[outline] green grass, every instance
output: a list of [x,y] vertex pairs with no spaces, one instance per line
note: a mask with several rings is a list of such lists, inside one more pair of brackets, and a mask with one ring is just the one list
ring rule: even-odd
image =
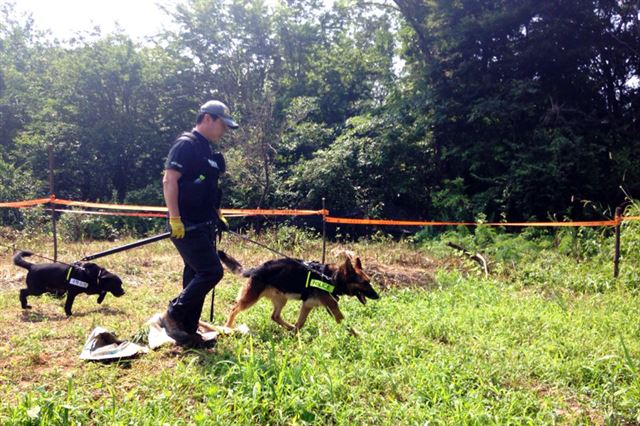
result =
[[[433,276],[429,283],[416,282],[383,290],[381,299],[363,306],[354,299],[340,299],[347,325],[338,327],[324,310],[315,310],[299,335],[291,335],[270,320],[270,306],[266,300],[238,316],[238,322],[248,324],[251,335],[222,337],[212,351],[161,348],[128,363],[101,364],[81,362],[78,357],[87,334],[97,325],[113,330],[122,338],[131,338],[143,328],[143,323],[178,293],[181,260],[167,241],[104,258],[100,263],[125,278],[128,294],[118,299],[108,296],[102,306],[95,305],[95,297],[79,296],[74,306],[75,317],[65,318],[61,301],[46,296],[32,299],[33,312],[22,313],[17,294],[23,278],[22,270],[11,265],[9,255],[0,258],[0,423],[5,424],[388,424],[631,424],[640,422],[640,298],[634,286],[623,280],[598,288],[566,286],[594,273],[604,276],[606,265],[555,257],[553,248],[538,253],[541,264],[500,263],[491,279],[483,279],[474,265],[454,256],[438,241],[418,247],[389,240],[351,245],[367,266],[384,265],[397,271],[420,268]],[[243,280],[228,273],[216,291],[216,324],[222,323]],[[268,252],[228,240],[224,248],[250,266],[270,258]],[[64,243],[62,257],[68,260],[115,245],[107,242],[84,244]],[[321,243],[309,240],[278,248],[307,258],[317,258]],[[297,316],[298,302],[291,301],[283,314],[292,321]],[[353,325],[360,333],[360,338],[351,337],[346,328]],[[50,247],[41,244],[28,247],[43,252]]]

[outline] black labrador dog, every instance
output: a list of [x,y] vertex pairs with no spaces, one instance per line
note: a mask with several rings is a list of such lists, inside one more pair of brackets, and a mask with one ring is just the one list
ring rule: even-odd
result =
[[27,297],[31,295],[38,296],[48,292],[58,295],[63,295],[66,291],[67,297],[64,310],[67,316],[72,316],[72,306],[75,298],[80,292],[92,295],[98,294],[98,304],[102,303],[108,291],[117,297],[123,296],[125,292],[122,287],[122,281],[118,276],[93,263],[77,263],[72,266],[58,263],[33,264],[25,261],[24,257],[32,256],[32,252],[20,251],[13,258],[14,264],[28,270],[26,278],[27,289],[20,289],[20,300],[23,310],[32,308],[27,303]]

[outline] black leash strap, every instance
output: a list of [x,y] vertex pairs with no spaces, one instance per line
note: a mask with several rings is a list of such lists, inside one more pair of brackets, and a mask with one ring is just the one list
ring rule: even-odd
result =
[[229,233],[239,238],[252,243],[268,250],[278,255],[286,258],[292,260],[297,260],[268,246],[252,239],[246,236],[231,230],[228,230]]
[[229,233],[241,239],[259,246],[265,249],[270,251],[275,254],[296,262],[302,266],[309,271],[315,273],[319,275],[330,283],[333,283],[333,279],[325,274],[312,268],[306,263],[297,259],[293,258],[270,247],[266,245],[252,239],[246,236],[231,230],[228,230]]
[[[160,234],[127,244],[104,251],[83,257],[81,260],[83,261],[87,261],[99,258],[145,245],[171,237],[171,232],[169,231],[164,233]],[[185,232],[188,232],[194,230],[203,226],[211,225],[212,221],[206,222],[189,226],[185,228]]]
[[65,265],[71,267],[73,267],[73,265],[63,262],[59,260],[55,260],[48,257],[37,254],[27,250],[17,249],[17,248],[4,245],[1,245],[7,249],[11,249],[14,253],[19,252],[27,252],[32,253],[27,257],[35,257],[50,261],[50,262]]
[[117,247],[104,251],[96,253],[86,256],[81,259],[83,261],[87,261],[92,260],[103,257],[123,251],[135,248],[144,245],[152,243],[170,237],[171,232],[167,232],[160,234],[128,244]]

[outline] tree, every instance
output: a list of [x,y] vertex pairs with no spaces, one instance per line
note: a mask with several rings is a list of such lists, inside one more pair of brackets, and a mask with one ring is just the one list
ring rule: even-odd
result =
[[[629,60],[632,51],[623,47],[637,26],[637,7],[630,2],[568,1],[545,3],[522,0],[516,2],[467,0],[459,2],[398,0],[397,4],[415,35],[405,37],[405,53],[410,73],[409,80],[426,106],[424,113],[432,116],[437,170],[444,182],[462,178],[474,212],[486,212],[494,219],[502,211],[512,218],[545,217],[548,213],[573,212],[580,214],[578,200],[589,199],[614,204],[621,198],[614,190],[622,177],[616,175],[608,154],[632,141],[622,137],[621,126],[616,126],[612,135],[603,125],[612,114],[635,123],[633,107],[613,100],[626,99],[635,93],[624,85],[630,75],[637,72]],[[608,82],[598,75],[608,76]]]
[[143,75],[146,59],[129,38],[119,35],[112,35],[99,40],[79,41],[74,49],[57,48],[48,50],[50,66],[41,79],[50,82],[41,94],[42,109],[34,114],[37,119],[19,138],[23,145],[32,149],[29,159],[36,175],[45,175],[47,167],[42,154],[47,144],[55,145],[58,186],[62,196],[79,197],[83,199],[124,200],[128,191],[146,185],[152,174],[156,178],[163,165],[153,165],[166,149],[159,143],[156,118],[157,100]]

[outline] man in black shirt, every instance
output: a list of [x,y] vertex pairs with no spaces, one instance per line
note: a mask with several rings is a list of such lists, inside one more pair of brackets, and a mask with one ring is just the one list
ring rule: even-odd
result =
[[[235,129],[239,125],[231,118],[228,107],[220,101],[211,100],[201,106],[196,119],[196,125],[193,130],[179,136],[170,151],[166,161],[163,182],[164,197],[169,213],[169,224],[171,231],[171,240],[184,260],[183,281],[183,291],[170,302],[167,310],[162,318],[162,324],[169,335],[175,339],[178,344],[193,346],[199,346],[203,344],[201,337],[196,332],[206,296],[223,277],[223,269],[215,248],[215,236],[211,224],[215,224],[219,229],[227,226],[226,221],[220,212],[220,191],[218,185],[218,178],[225,170],[225,163],[223,155],[215,149],[217,144],[228,128]],[[185,232],[185,228],[203,224],[195,229]]]

